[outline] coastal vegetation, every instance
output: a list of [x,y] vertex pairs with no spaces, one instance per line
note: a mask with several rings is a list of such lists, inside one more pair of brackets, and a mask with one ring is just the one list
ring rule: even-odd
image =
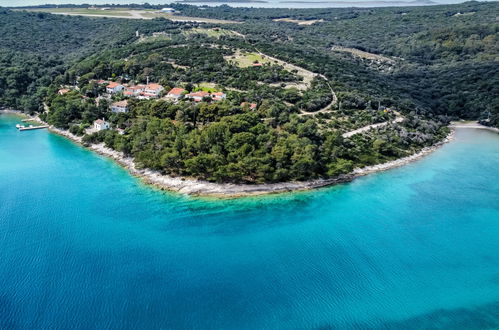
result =
[[[133,20],[74,17],[0,9],[0,26],[6,33],[0,37],[0,105],[39,114],[48,123],[83,137],[83,143],[101,143],[134,158],[138,166],[167,174],[199,178],[214,182],[259,183],[328,178],[350,172],[357,167],[373,165],[410,155],[443,139],[448,133],[448,120],[460,118],[480,120],[489,125],[499,126],[498,36],[499,26],[492,13],[498,4],[465,3],[461,5],[408,8],[358,9],[305,9],[301,10],[232,8],[226,6],[202,9],[184,4],[173,5],[182,15],[240,21],[231,25],[174,22],[166,19]],[[165,89],[156,99],[130,97],[121,92],[110,94],[99,80],[132,86],[153,82]],[[174,88],[185,90],[183,96],[173,101],[164,96]],[[127,111],[110,111],[110,104],[127,100]],[[111,129],[89,130],[97,119],[108,122]],[[199,91],[208,94],[196,102],[184,94]],[[214,100],[210,93],[223,93],[223,98]],[[310,24],[298,24],[293,21],[314,21]]]

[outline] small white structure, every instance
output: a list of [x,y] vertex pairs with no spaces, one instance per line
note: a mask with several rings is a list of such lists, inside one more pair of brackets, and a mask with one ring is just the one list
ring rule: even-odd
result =
[[120,101],[112,103],[111,107],[111,111],[115,113],[123,113],[128,112],[129,108],[128,107],[128,101],[126,100],[122,100],[124,101]]
[[176,12],[175,9],[171,8],[162,8],[161,11],[163,13],[174,13]]
[[110,126],[108,122],[107,122],[103,119],[99,119],[95,121],[94,122],[94,127],[93,125],[94,131],[99,131],[109,129]]
[[184,96],[185,93],[186,95],[186,90],[185,90],[182,88],[177,88],[177,87],[172,89],[167,93],[166,98],[169,99],[176,101],[177,101]]
[[111,94],[115,94],[123,90],[124,88],[124,86],[118,83],[114,82],[109,82],[109,83],[106,87],[106,89],[107,93]]

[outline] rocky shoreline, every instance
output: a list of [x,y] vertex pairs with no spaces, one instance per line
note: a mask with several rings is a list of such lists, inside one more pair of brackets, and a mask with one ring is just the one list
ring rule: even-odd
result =
[[[226,198],[231,198],[269,194],[307,190],[348,182],[353,180],[357,177],[402,166],[419,159],[429,154],[437,149],[442,145],[452,140],[453,136],[453,131],[444,140],[433,146],[424,148],[417,153],[409,156],[381,164],[355,169],[350,173],[327,179],[320,179],[301,182],[291,182],[260,184],[224,184],[214,183],[202,180],[164,175],[157,171],[137,168],[133,158],[127,157],[122,153],[107,147],[103,143],[90,145],[85,147],[101,155],[111,158],[126,169],[133,175],[142,179],[145,183],[153,185],[163,190],[173,191],[188,195],[209,197]],[[48,128],[52,132],[65,137],[83,146],[82,138],[75,135],[66,130],[62,130],[51,126]],[[9,113],[22,114],[14,110],[0,110],[0,112]],[[46,124],[37,117],[28,117],[34,121]]]

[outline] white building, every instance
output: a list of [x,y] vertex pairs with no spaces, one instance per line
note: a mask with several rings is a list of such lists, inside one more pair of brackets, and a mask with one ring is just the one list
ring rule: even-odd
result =
[[99,131],[109,129],[110,126],[109,123],[102,119],[97,119],[99,120],[94,121],[94,125],[93,127],[95,131]]
[[114,102],[111,106],[111,111],[117,113],[123,113],[128,112],[129,108],[128,107],[128,102],[127,100],[123,100],[123,101]]
[[124,88],[124,86],[118,83],[114,82],[109,82],[109,83],[106,87],[106,89],[107,93],[111,94],[115,94],[123,90]]
[[166,98],[169,99],[176,101],[177,101],[181,98],[186,94],[186,90],[185,90],[182,88],[173,88],[167,93]]
[[162,8],[161,11],[163,13],[174,13],[176,12],[175,9],[171,8]]
[[130,97],[134,97],[138,96],[145,91],[146,86],[144,85],[139,85],[141,84],[133,86],[126,87],[124,94],[126,96]]
[[141,93],[141,96],[144,96],[142,97],[148,99],[151,98],[158,98],[160,94],[164,89],[165,88],[160,85],[155,83],[152,83],[145,86],[144,92]]

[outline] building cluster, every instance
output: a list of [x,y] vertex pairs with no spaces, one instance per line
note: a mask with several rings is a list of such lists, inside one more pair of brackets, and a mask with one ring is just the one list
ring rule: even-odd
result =
[[96,82],[101,85],[106,85],[106,92],[111,95],[116,94],[122,92],[124,96],[130,97],[134,97],[140,99],[148,99],[159,98],[160,94],[164,89],[164,87],[156,83],[151,83],[144,85],[143,84],[135,85],[121,84],[116,82],[100,80]]

